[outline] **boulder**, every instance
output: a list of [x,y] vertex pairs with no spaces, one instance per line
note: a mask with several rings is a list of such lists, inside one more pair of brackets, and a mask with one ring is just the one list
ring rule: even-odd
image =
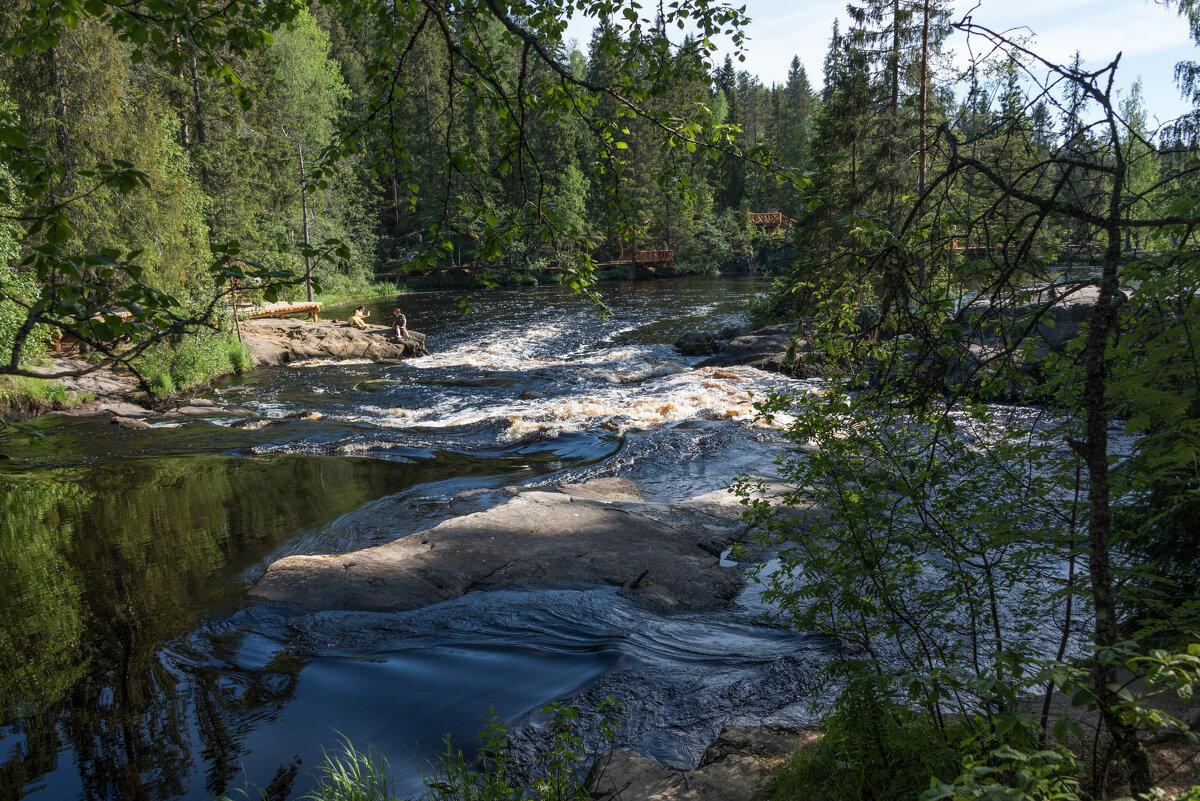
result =
[[746,333],[744,327],[728,326],[716,331],[695,331],[684,334],[675,344],[676,349],[684,355],[712,355],[720,352],[724,346],[732,340]]
[[[992,348],[1002,347],[1006,341],[1023,336],[1028,327],[1030,340],[1034,343],[1033,360],[1038,361],[1053,352],[1062,352],[1067,344],[1078,336],[1082,325],[1090,321],[1095,314],[1100,292],[1099,286],[1092,284],[1070,283],[1032,287],[993,303],[977,303],[966,306],[959,316],[966,340]],[[1122,292],[1116,300],[1123,305],[1129,298]]]
[[337,556],[291,556],[275,562],[247,595],[253,600],[289,603],[311,610],[402,610],[426,606],[476,590],[537,587],[582,588],[611,585],[666,612],[720,608],[736,597],[744,582],[739,570],[720,566],[719,555],[728,544],[745,533],[745,525],[733,509],[726,511],[711,504],[666,504],[644,501],[632,483],[619,479],[607,479],[550,490],[516,489],[514,498],[494,508],[446,521],[435,527],[383,545]]
[[815,741],[820,735],[816,729],[792,729],[774,726],[751,727],[727,726],[706,752],[695,770],[682,770],[670,767],[628,751],[617,750],[598,758],[586,780],[587,789],[597,801],[739,801],[765,801],[770,798],[776,772],[792,754]]
[[375,361],[393,360],[425,355],[425,335],[410,331],[408,337],[396,338],[389,326],[368,326],[365,330],[353,327],[348,324],[325,321],[314,322],[292,319],[263,319],[246,322],[241,326],[242,340],[257,364],[279,364],[308,359],[367,359]]
[[[800,326],[796,324],[777,324],[739,335],[721,344],[719,353],[699,363],[697,367],[747,365],[770,371],[800,377],[810,376],[819,373],[820,363],[818,351],[809,341],[800,336]],[[801,358],[801,354],[807,354],[807,358]]]
[[118,415],[111,418],[111,424],[122,428],[131,429],[145,429],[152,427],[143,420],[132,417],[120,416]]

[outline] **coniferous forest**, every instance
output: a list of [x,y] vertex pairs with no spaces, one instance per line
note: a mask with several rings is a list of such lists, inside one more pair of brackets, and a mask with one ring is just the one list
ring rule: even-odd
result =
[[[237,309],[278,300],[336,301],[452,285],[465,315],[498,287],[557,282],[606,313],[604,278],[752,273],[762,277],[747,319],[787,341],[766,367],[799,384],[752,388],[734,409],[700,418],[768,427],[780,448],[770,475],[729,475],[747,530],[715,552],[754,564],[772,624],[822,637],[828,648],[819,740],[792,757],[771,782],[775,799],[1199,799],[1195,697],[1200,661],[1200,63],[1180,63],[1175,79],[1196,111],[1157,126],[1120,64],[1046,59],[1035,42],[953,14],[948,0],[856,0],[831,28],[821,76],[807,74],[797,53],[786,75],[755,76],[740,68],[747,9],[711,0],[650,4],[615,0],[12,0],[0,13],[0,423],[7,442],[45,437],[48,425],[21,417],[69,405],[50,381],[108,369],[132,376],[149,404],[250,366]],[[607,700],[587,736],[575,734],[575,712],[557,706],[542,783],[513,781],[503,726],[493,719],[478,773],[462,761],[427,788],[434,798],[602,798],[582,784],[584,741],[620,742]],[[19,656],[37,651],[32,637],[0,644],[0,688],[15,698],[38,682]],[[25,693],[23,713],[83,680],[84,669],[69,659],[55,688]],[[516,386],[508,362],[495,375],[439,378],[441,388]],[[327,503],[338,512],[384,493],[383,468],[367,488]],[[320,798],[356,797],[331,762]],[[658,424],[609,417],[603,431],[631,437]],[[1200,42],[1200,4],[1170,2]],[[592,21],[588,41],[566,40],[568,17]],[[81,362],[47,361],[64,341],[82,347]],[[233,494],[235,482],[214,465],[211,493]],[[651,569],[614,585],[634,593]],[[276,442],[255,441],[244,453],[275,453]],[[727,366],[740,330],[721,338]],[[521,470],[543,457],[519,451]]]

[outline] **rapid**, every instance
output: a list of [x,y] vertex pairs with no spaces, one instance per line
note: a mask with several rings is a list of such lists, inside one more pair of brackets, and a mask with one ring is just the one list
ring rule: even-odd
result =
[[699,368],[670,345],[685,331],[741,324],[758,285],[745,279],[684,279],[603,285],[608,314],[558,286],[496,290],[474,296],[479,311],[462,314],[456,292],[417,293],[370,304],[373,322],[386,322],[395,304],[426,337],[431,355],[397,364],[312,362],[260,369],[218,385],[209,397],[251,408],[262,417],[249,423],[216,417],[173,421],[142,430],[116,429],[104,419],[54,420],[49,445],[0,464],[0,553],[5,610],[0,613],[0,797],[40,799],[204,799],[277,781],[297,797],[313,784],[313,767],[343,738],[387,756],[403,797],[418,796],[422,769],[448,741],[470,752],[488,714],[498,715],[533,750],[540,706],[559,699],[592,711],[610,694],[625,705],[620,744],[679,767],[691,767],[724,724],[809,723],[816,676],[832,651],[824,640],[766,625],[752,584],[731,608],[718,613],[659,615],[608,589],[479,592],[417,611],[390,613],[305,612],[243,601],[244,592],[274,560],[289,554],[334,554],[377,545],[504,501],[506,485],[536,486],[613,476],[633,480],[651,500],[678,501],[725,487],[739,473],[766,471],[783,443],[774,430],[754,420],[753,397],[775,387],[811,392],[818,386],[745,367]]

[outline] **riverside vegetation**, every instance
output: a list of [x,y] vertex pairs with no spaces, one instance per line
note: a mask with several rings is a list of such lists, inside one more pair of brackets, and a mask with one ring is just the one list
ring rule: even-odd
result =
[[[786,85],[769,90],[712,57],[711,35],[742,22],[742,11],[706,1],[670,7],[652,18],[632,3],[584,3],[600,20],[586,56],[561,41],[569,4],[385,2],[127,4],[65,1],[21,4],[2,13],[0,328],[8,376],[29,377],[54,328],[94,345],[102,361],[127,365],[163,391],[201,371],[179,346],[202,327],[223,335],[218,310],[241,287],[258,280],[266,297],[298,294],[304,282],[344,293],[369,282],[376,267],[410,268],[556,264],[574,290],[591,292],[595,250],[661,240],[704,269],[757,247],[740,213],[770,205],[795,218],[796,256],[781,266],[764,315],[805,317],[831,382],[826,394],[764,397],[759,408],[796,447],[781,459],[784,507],[817,505],[830,515],[802,525],[741,483],[749,517],[780,558],[760,575],[785,624],[830,635],[842,651],[829,677],[842,688],[821,740],[779,782],[779,798],[1046,798],[1153,797],[1162,775],[1146,751],[1146,735],[1192,738],[1183,718],[1200,671],[1197,504],[1200,481],[1200,263],[1195,114],[1152,132],[1135,87],[1123,100],[1112,90],[1119,59],[1099,69],[1046,62],[1025,46],[967,20],[951,26],[944,3],[869,0],[853,6],[851,30],[834,32],[819,93],[796,63]],[[1095,313],[1081,335],[1058,350],[1037,351],[1045,285],[1077,290],[1060,268],[1071,258],[1095,267],[1083,282],[1098,285]],[[940,52],[951,28],[988,44],[958,102]],[[1020,414],[981,404],[1031,380],[1049,412]],[[329,775],[350,797],[359,789],[347,762],[330,759]],[[443,780],[448,798],[471,797],[483,779]],[[1180,67],[1183,89],[1200,101],[1200,66]],[[674,47],[665,32],[685,19],[699,31]],[[236,365],[238,353],[197,343],[195,352]],[[1200,8],[1186,0],[1176,5],[1200,36]]]

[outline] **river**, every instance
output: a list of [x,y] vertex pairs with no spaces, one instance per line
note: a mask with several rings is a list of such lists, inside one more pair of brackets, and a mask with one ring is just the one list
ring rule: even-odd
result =
[[[40,449],[10,438],[0,449],[15,457],[0,463],[0,598],[0,797],[41,799],[207,799],[294,772],[293,799],[312,785],[312,769],[341,736],[386,755],[403,796],[419,794],[421,765],[439,750],[444,737],[471,751],[488,710],[519,731],[534,731],[539,706],[568,699],[587,711],[611,694],[626,705],[620,744],[687,768],[726,723],[809,723],[815,675],[830,653],[824,641],[764,625],[753,589],[720,614],[657,615],[607,589],[476,593],[411,613],[309,613],[243,602],[245,590],[273,560],[288,554],[340,553],[385,542],[502,501],[502,488],[614,476],[633,479],[651,500],[682,500],[725,486],[738,473],[764,470],[781,444],[775,432],[754,422],[752,395],[780,385],[802,392],[814,386],[747,368],[698,369],[670,345],[685,331],[742,323],[758,284],[748,279],[682,279],[604,285],[608,314],[557,286],[478,293],[476,313],[459,312],[457,292],[416,293],[399,298],[412,329],[425,332],[431,355],[399,364],[318,363],[262,368],[217,386],[208,397],[252,407],[263,419],[249,423],[216,417],[165,422],[144,430],[119,429],[98,418],[44,421],[52,436]],[[372,302],[372,322],[388,322],[393,301]]]

